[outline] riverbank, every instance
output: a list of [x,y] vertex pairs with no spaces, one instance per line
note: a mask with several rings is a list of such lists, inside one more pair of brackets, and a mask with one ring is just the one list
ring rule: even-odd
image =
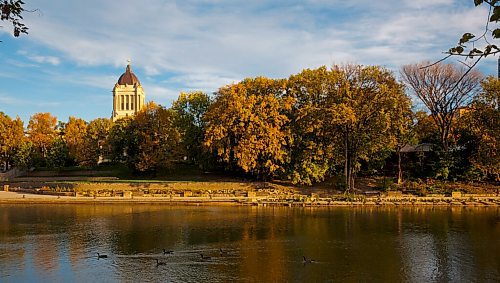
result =
[[152,197],[148,196],[112,197],[94,197],[50,195],[0,191],[0,204],[40,204],[44,203],[59,204],[153,204],[176,205],[220,205],[229,206],[233,205],[268,206],[307,207],[336,206],[500,206],[500,196],[481,196],[451,197],[435,196],[427,197],[405,196],[392,197],[386,196],[371,197],[361,196],[355,197],[351,199],[340,199],[339,196],[323,197],[307,197],[301,200],[288,198],[250,197],[246,196],[235,197],[213,196],[204,197],[188,196]]

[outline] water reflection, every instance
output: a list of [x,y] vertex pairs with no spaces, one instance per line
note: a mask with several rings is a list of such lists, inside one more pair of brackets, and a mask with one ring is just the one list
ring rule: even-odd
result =
[[[150,205],[0,205],[0,281],[153,281],[198,282],[203,280],[224,282],[237,280],[265,282],[304,281],[409,281],[414,282],[459,281],[500,281],[500,209],[493,208],[321,208],[203,207],[179,207]],[[314,264],[303,264],[303,255],[316,260]],[[97,252],[108,254],[108,259],[97,259]],[[173,254],[163,255],[163,249],[174,250]],[[202,260],[200,253],[212,258]],[[157,265],[156,259],[166,264]]]

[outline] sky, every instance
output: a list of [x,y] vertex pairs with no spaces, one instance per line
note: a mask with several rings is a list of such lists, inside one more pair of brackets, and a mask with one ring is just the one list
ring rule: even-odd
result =
[[[19,116],[26,123],[33,114],[39,112],[50,112],[63,122],[70,116],[80,117],[88,121],[101,117],[110,118],[112,110],[112,89],[130,59],[133,72],[137,75],[146,93],[146,100],[169,107],[181,92],[200,90],[210,94],[225,85],[237,82],[248,77],[264,76],[272,78],[285,78],[304,69],[348,63],[383,66],[393,71],[397,77],[401,65],[427,60],[434,61],[442,58],[443,52],[454,46],[464,32],[480,34],[484,27],[487,16],[487,7],[474,7],[473,0],[300,0],[188,0],[178,1],[156,0],[129,0],[113,1],[91,0],[26,0],[25,9],[35,11],[24,14],[24,22],[29,28],[29,34],[13,38],[11,26],[4,22],[0,31],[0,110],[12,117]],[[496,75],[496,58],[491,56],[477,65],[484,75]]]

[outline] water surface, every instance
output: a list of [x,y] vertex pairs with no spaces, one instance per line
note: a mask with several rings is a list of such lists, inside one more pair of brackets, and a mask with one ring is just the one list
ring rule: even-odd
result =
[[[500,209],[460,207],[447,208],[315,208],[176,206],[154,205],[46,205],[13,205],[0,205],[0,281],[23,282],[47,281],[106,282],[120,281],[217,282],[239,281],[252,282],[395,282],[477,282],[500,281]],[[315,263],[303,263],[302,255],[315,259]],[[108,255],[107,259],[97,259],[97,252]],[[163,248],[175,251],[170,255],[163,255]],[[199,253],[212,259],[203,261]],[[157,267],[156,259],[165,264]]]

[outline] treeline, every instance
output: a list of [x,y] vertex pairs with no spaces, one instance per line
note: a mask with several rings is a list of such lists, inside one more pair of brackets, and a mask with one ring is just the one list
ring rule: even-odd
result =
[[[96,119],[89,122],[73,117],[66,122],[59,122],[49,113],[38,113],[32,116],[25,130],[22,121],[0,114],[0,160],[6,167],[15,166],[23,168],[39,167],[92,166],[102,162],[124,163],[137,172],[156,173],[166,172],[180,162],[194,164],[205,170],[222,170],[259,179],[281,179],[303,184],[311,184],[336,176],[340,187],[353,188],[356,175],[377,174],[391,175],[400,181],[404,178],[431,178],[477,180],[499,180],[500,163],[497,151],[500,132],[498,96],[500,92],[500,81],[491,77],[484,79],[476,72],[467,73],[453,65],[438,64],[422,70],[419,65],[403,66],[401,75],[408,88],[386,69],[378,66],[348,65],[307,69],[286,79],[250,78],[235,84],[222,87],[211,97],[201,92],[182,93],[170,109],[150,102],[135,116],[113,122],[109,119]],[[427,108],[427,112],[413,111],[410,92],[419,98]],[[434,145],[430,151],[407,150],[409,146],[424,143]]]

